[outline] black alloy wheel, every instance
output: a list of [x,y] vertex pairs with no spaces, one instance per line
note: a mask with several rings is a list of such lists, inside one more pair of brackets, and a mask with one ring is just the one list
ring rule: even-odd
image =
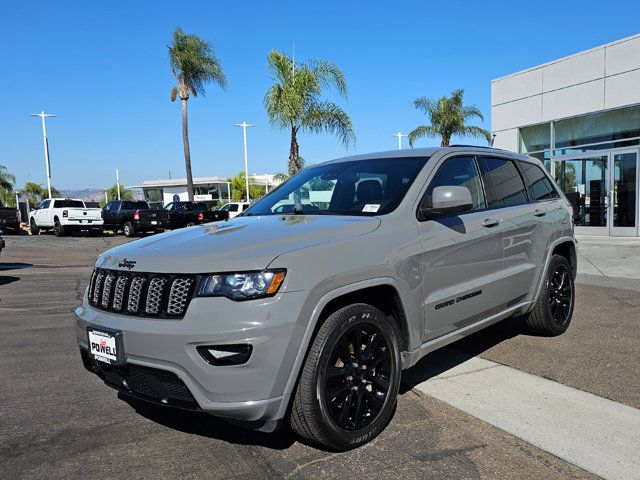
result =
[[558,264],[554,271],[550,273],[548,281],[548,299],[550,312],[554,322],[559,326],[563,326],[569,319],[573,304],[573,286],[570,280],[571,273],[565,264]]
[[333,420],[339,428],[350,431],[359,430],[368,426],[380,413],[389,392],[391,364],[389,346],[381,330],[371,324],[360,324],[354,326],[340,337],[334,347],[324,374],[324,399]]

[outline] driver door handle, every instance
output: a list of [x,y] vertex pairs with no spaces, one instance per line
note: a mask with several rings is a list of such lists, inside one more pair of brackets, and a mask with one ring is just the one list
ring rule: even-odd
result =
[[499,225],[501,220],[499,219],[494,219],[488,218],[484,220],[481,225],[486,228],[491,228]]
[[534,216],[541,217],[546,215],[546,211],[542,209],[535,209],[534,212]]

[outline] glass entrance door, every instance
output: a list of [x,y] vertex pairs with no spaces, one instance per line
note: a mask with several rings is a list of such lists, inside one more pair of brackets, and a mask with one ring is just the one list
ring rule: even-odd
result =
[[618,236],[633,236],[638,235],[638,151],[630,151],[626,152],[611,152],[611,191],[610,234]]
[[609,235],[608,220],[609,201],[608,196],[608,167],[609,162],[608,154],[594,156],[563,159],[556,162],[555,170],[557,182],[573,206],[575,223],[580,233],[605,235]]
[[574,207],[576,231],[581,234],[633,236],[638,235],[638,184],[639,180],[638,151],[616,151],[594,155],[562,157],[555,160],[556,181]]

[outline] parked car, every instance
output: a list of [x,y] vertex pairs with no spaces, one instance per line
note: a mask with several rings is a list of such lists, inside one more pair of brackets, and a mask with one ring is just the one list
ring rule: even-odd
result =
[[152,210],[146,201],[139,201],[111,200],[103,208],[101,213],[105,229],[114,230],[114,231],[123,230],[125,236],[130,237],[134,236],[138,233],[152,231],[157,232],[169,226],[167,214],[161,210]]
[[16,208],[12,207],[5,207],[0,200],[0,227],[6,230],[16,234],[20,232],[19,212]]
[[164,207],[164,210],[167,215],[168,226],[172,229],[181,228],[214,221],[229,219],[229,212],[216,210],[209,210],[205,204],[201,202],[193,202],[181,201],[179,202],[171,202]]
[[232,202],[224,205],[220,208],[220,211],[225,211],[229,213],[229,218],[234,218],[244,211],[249,208],[250,204],[245,202]]
[[5,241],[3,237],[3,232],[4,231],[0,230],[0,253],[1,255],[2,251],[5,247]]
[[[571,206],[538,159],[484,147],[452,147],[398,151],[341,159],[305,169],[251,206],[243,215],[210,229],[187,229],[162,238],[144,239],[114,248],[98,258],[81,306],[76,309],[76,335],[85,367],[115,388],[151,402],[217,414],[269,432],[285,421],[305,440],[333,450],[350,450],[371,440],[385,428],[394,412],[402,372],[430,352],[502,320],[519,317],[530,330],[549,337],[565,333],[572,319],[577,256]],[[272,214],[284,201],[293,206],[289,214]],[[318,208],[305,210],[306,202]]]
[[93,232],[102,232],[103,222],[101,215],[101,209],[97,208],[86,208],[85,203],[81,199],[59,198],[53,198],[42,201],[37,209],[31,211],[29,221],[31,233],[37,236],[41,230],[53,230],[56,236],[63,236],[71,231],[78,230],[89,230]]

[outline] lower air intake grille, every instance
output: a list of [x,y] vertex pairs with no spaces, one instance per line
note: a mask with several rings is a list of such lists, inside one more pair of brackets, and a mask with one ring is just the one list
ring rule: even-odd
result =
[[196,280],[195,276],[140,273],[132,273],[116,270],[95,269],[91,277],[88,294],[90,304],[102,310],[125,313],[129,315],[157,317],[180,318],[184,315],[193,295]]

